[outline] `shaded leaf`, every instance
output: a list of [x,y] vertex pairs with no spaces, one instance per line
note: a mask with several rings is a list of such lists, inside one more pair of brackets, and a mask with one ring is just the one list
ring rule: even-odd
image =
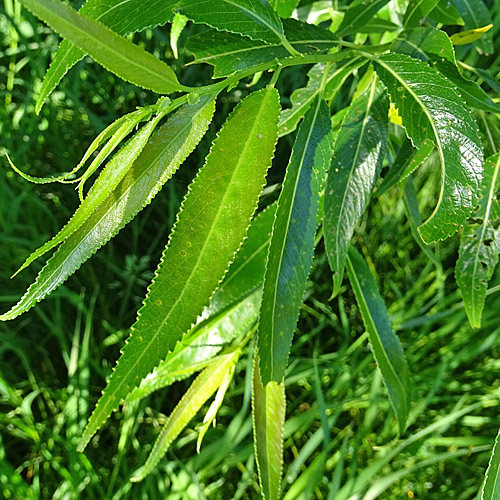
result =
[[336,33],[341,36],[356,33],[375,16],[377,12],[389,2],[389,0],[356,0],[351,2],[339,27]]
[[438,4],[432,11],[428,16],[435,21],[444,25],[458,25],[463,26],[464,22],[456,8],[450,0],[439,0]]
[[422,20],[424,20],[429,13],[437,6],[439,0],[410,0],[408,4],[407,8],[403,17],[403,24],[405,28],[411,28],[419,26]]
[[374,79],[366,91],[352,103],[335,143],[334,154],[328,174],[325,191],[324,228],[325,248],[333,275],[333,293],[338,294],[341,286],[349,244],[355,228],[368,204],[374,187],[381,170],[387,147],[389,102],[384,87]]
[[[467,30],[481,28],[492,23],[491,15],[483,0],[453,0],[453,2],[464,22],[464,29]],[[475,42],[476,48],[482,53],[491,54],[494,50],[493,42],[491,33],[488,33]]]
[[168,119],[151,138],[117,187],[75,232],[64,241],[54,255],[40,272],[35,282],[28,290],[17,305],[0,317],[0,320],[12,319],[29,309],[49,294],[62,283],[102,246],[108,241],[154,198],[164,184],[175,172],[179,166],[193,150],[207,130],[215,108],[213,98],[205,97],[196,105],[186,105]]
[[347,271],[363,321],[367,330],[375,359],[379,368],[398,422],[400,433],[404,433],[410,405],[408,368],[400,341],[392,329],[384,301],[380,295],[376,282],[368,266],[363,258],[352,246],[349,250],[347,265]]
[[271,380],[280,383],[286,369],[292,337],[295,329],[306,286],[306,282],[312,265],[319,199],[326,171],[330,162],[332,147],[330,132],[331,128],[330,113],[325,101],[318,97],[310,107],[299,129],[285,177],[277,208],[265,277],[259,323],[258,340],[258,349],[260,360],[260,373],[264,386]]
[[498,228],[498,203],[496,196],[500,182],[499,170],[500,166],[500,155],[496,155],[485,162],[484,169],[484,176],[481,188],[481,201],[478,212],[474,214],[474,219],[464,226],[460,244],[459,258],[456,265],[455,274],[458,286],[461,290],[466,312],[470,323],[473,328],[480,328],[488,283],[492,276],[499,259],[500,247],[500,232]]
[[131,334],[107,386],[90,419],[79,448],[83,449],[93,435],[128,394],[173,349],[183,333],[189,330],[223,277],[229,265],[244,238],[256,207],[273,154],[277,136],[277,123],[280,109],[278,93],[272,86],[247,96],[233,111],[215,141],[203,167],[191,185],[183,203],[163,256]]
[[418,228],[423,240],[427,243],[444,239],[456,232],[470,214],[477,201],[480,181],[482,177],[482,165],[483,153],[477,125],[467,108],[457,93],[453,84],[424,63],[403,54],[388,54],[377,58],[376,71],[387,87],[403,121],[407,133],[416,147],[420,148],[425,139],[433,140],[439,154],[442,170],[442,183],[437,205],[432,215]]
[[486,473],[485,482],[483,485],[481,493],[481,500],[500,500],[500,453],[499,442],[500,430],[495,440],[494,446]]
[[262,495],[265,500],[278,500],[280,496],[283,459],[283,440],[286,402],[284,381],[276,382],[272,381],[265,385],[262,384],[258,367],[260,363],[257,354],[254,358],[252,392],[252,407],[255,455],[257,464]]
[[22,4],[43,20],[63,37],[68,39],[88,54],[101,65],[123,79],[144,88],[160,93],[166,94],[177,91],[189,91],[190,89],[180,84],[173,70],[166,64],[136,45],[118,35],[99,22],[86,18],[73,9],[56,0],[22,0]]

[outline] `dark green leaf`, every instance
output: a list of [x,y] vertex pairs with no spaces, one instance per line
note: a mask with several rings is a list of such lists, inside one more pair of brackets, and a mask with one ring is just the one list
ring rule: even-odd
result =
[[316,231],[319,196],[330,161],[332,148],[330,133],[331,129],[330,113],[325,101],[318,97],[308,111],[299,129],[278,202],[265,277],[259,324],[258,345],[261,378],[264,386],[271,380],[279,383],[282,379],[287,365],[291,342],[298,318],[313,257],[314,245],[314,238]]
[[435,8],[439,1],[440,0],[410,0],[408,4],[407,8],[403,17],[403,24],[405,28],[413,28],[419,26],[429,13]]
[[462,235],[459,254],[455,272],[457,283],[461,290],[466,312],[470,323],[473,328],[480,328],[488,283],[492,276],[499,259],[500,247],[500,232],[498,228],[498,203],[496,196],[500,182],[499,172],[500,168],[500,155],[496,155],[485,162],[484,169],[484,176],[481,188],[481,200],[478,212],[474,214],[474,218],[464,227]]
[[203,167],[191,185],[182,205],[178,218],[147,296],[122,355],[96,408],[90,419],[80,445],[81,450],[120,403],[166,356],[173,349],[183,333],[189,330],[217,287],[245,236],[272,158],[277,137],[277,123],[280,109],[278,92],[272,87],[268,87],[249,96],[236,107],[217,137]]
[[450,0],[439,0],[438,4],[428,16],[435,21],[444,25],[459,25],[463,26],[464,22],[456,8]]
[[[482,0],[453,0],[454,4],[465,23],[464,26],[464,30],[482,28],[488,25],[492,24],[492,16]],[[475,42],[475,46],[481,53],[490,54],[494,51],[493,41],[491,32],[484,35]]]
[[351,2],[339,27],[336,33],[340,36],[343,36],[355,33],[357,32],[376,15],[377,12],[389,2],[389,0],[356,0]]
[[[213,30],[208,30],[190,38],[186,47],[195,55],[195,63],[208,63],[214,66],[214,78],[225,77],[235,72],[289,56],[288,51],[280,44],[270,45],[261,41],[252,40],[247,37],[242,37],[235,34]],[[293,48],[302,53],[312,53],[332,48],[338,44],[337,38],[330,32],[318,27],[291,19],[286,19],[283,23],[286,36]]]
[[389,103],[385,89],[374,79],[366,91],[353,101],[337,138],[332,161],[328,174],[325,192],[324,227],[325,248],[333,274],[334,294],[338,293],[341,287],[348,247],[355,228],[369,202],[372,192],[381,170],[387,147]]
[[186,105],[173,115],[168,120],[151,138],[118,186],[83,224],[80,228],[65,240],[54,255],[40,272],[35,283],[31,286],[18,304],[7,313],[0,317],[1,321],[11,319],[26,311],[49,294],[79,268],[81,264],[90,257],[132,219],[144,207],[151,202],[163,185],[175,172],[179,166],[193,150],[208,129],[215,108],[213,98],[205,97],[196,105]]
[[259,363],[257,354],[254,358],[252,392],[252,408],[255,452],[262,494],[264,500],[279,500],[280,496],[283,459],[283,440],[286,402],[284,381],[276,382],[272,381],[265,385],[262,384],[258,367]]
[[[124,35],[130,32],[140,31],[148,27],[150,28],[167,23],[172,19],[173,15],[171,2],[163,0],[149,0],[148,8],[144,8],[144,0],[108,0],[104,2],[100,0],[88,0],[78,12],[89,19],[95,19],[120,35]],[[37,114],[47,98],[71,67],[84,57],[85,53],[68,40],[63,40],[44,78],[36,106]]]
[[432,215],[418,228],[423,240],[427,243],[444,239],[456,232],[470,214],[477,201],[482,172],[483,153],[477,125],[467,108],[456,91],[454,85],[426,64],[403,54],[388,54],[377,59],[376,70],[387,87],[403,121],[407,133],[416,147],[420,148],[426,138],[432,140],[437,148],[443,173],[441,188],[437,205]]
[[364,258],[351,246],[347,262],[347,272],[367,331],[374,356],[379,368],[398,422],[400,433],[404,432],[410,406],[409,389],[409,377],[407,364],[400,341],[392,329],[386,307],[383,299],[380,295],[376,282]]

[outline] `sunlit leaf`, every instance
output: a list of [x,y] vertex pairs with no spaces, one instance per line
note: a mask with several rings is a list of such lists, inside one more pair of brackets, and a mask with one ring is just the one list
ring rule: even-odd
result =
[[500,452],[499,443],[500,431],[495,440],[494,446],[486,473],[485,483],[484,484],[481,493],[481,500],[500,500]]

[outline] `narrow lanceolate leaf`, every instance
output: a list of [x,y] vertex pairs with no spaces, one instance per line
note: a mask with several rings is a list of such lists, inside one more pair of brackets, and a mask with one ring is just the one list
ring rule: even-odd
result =
[[111,72],[123,79],[139,86],[162,94],[166,94],[178,91],[186,91],[191,90],[179,83],[175,74],[169,66],[131,42],[118,35],[99,22],[84,17],[76,11],[57,0],[22,0],[23,5],[44,21],[62,36],[72,42]]
[[500,447],[499,443],[500,435],[500,430],[495,440],[494,446],[486,474],[485,482],[482,489],[481,496],[481,500],[500,500]]
[[80,446],[82,450],[90,439],[133,388],[167,356],[185,331],[189,330],[223,277],[229,265],[244,238],[264,183],[266,173],[272,158],[277,137],[277,123],[280,109],[278,92],[273,88],[269,87],[249,96],[235,108],[213,145],[205,164],[192,184],[184,200],[168,245],[164,253],[155,277],[123,353],[95,410],[91,417]]
[[381,373],[393,408],[398,422],[400,433],[404,432],[410,406],[408,369],[401,343],[392,329],[384,301],[380,295],[376,282],[364,258],[351,246],[347,263],[347,271],[352,288],[367,331],[374,356]]
[[[290,56],[288,52],[281,44],[270,45],[262,41],[254,40],[231,33],[214,30],[208,30],[194,36],[190,37],[186,48],[194,54],[196,63],[206,63],[214,66],[213,78],[218,78],[265,63]],[[339,43],[337,37],[325,29],[312,25],[300,22],[294,19],[286,19],[283,23],[285,34],[292,47],[302,53],[313,53],[326,50],[335,46]]]
[[389,54],[377,58],[376,68],[377,72],[387,87],[402,119],[408,135],[419,149],[426,138],[433,141],[439,154],[442,170],[442,179],[438,202],[433,214],[419,228],[423,241],[428,243],[444,239],[456,232],[470,214],[477,202],[482,172],[483,153],[477,125],[452,83],[423,62],[402,54]]
[[326,251],[333,274],[334,294],[338,293],[341,287],[348,247],[355,228],[368,204],[372,192],[381,170],[387,147],[389,102],[384,88],[374,79],[366,91],[352,103],[336,141],[333,158],[327,179],[325,193],[324,219],[323,224]]
[[426,16],[437,6],[439,0],[411,0],[408,4],[407,8],[403,17],[403,23],[405,28],[413,28],[419,26],[421,22],[425,20]]
[[469,321],[473,328],[480,328],[488,283],[492,276],[499,259],[500,247],[499,215],[497,195],[500,178],[499,172],[500,168],[500,154],[486,160],[484,167],[484,176],[482,184],[480,205],[478,211],[464,228],[461,240],[459,255],[455,271],[456,280],[461,291]]
[[137,482],[142,481],[155,467],[168,450],[171,444],[198,412],[202,406],[226,380],[228,373],[234,373],[234,367],[241,353],[240,349],[232,349],[222,356],[212,362],[195,380],[171,414],[157,439],[149,456],[144,466],[135,472],[130,481]]
[[[470,30],[484,27],[492,24],[492,18],[490,13],[483,0],[452,0],[465,23],[463,28],[466,30]],[[491,54],[494,50],[492,37],[491,33],[487,33],[476,41],[475,45],[481,53]]]
[[[78,13],[90,19],[95,19],[120,35],[124,35],[131,32],[140,31],[146,28],[164,24],[172,19],[173,15],[171,3],[163,0],[149,0],[148,8],[144,8],[144,0],[108,0],[104,2],[100,0],[87,0]],[[60,45],[44,78],[36,104],[36,112],[39,112],[45,101],[71,67],[84,57],[85,53],[68,40],[63,40]]]
[[453,46],[449,37],[445,32],[431,28],[417,28],[400,33],[391,46],[395,52],[406,54],[424,61],[433,63],[437,70],[455,84],[458,91],[468,105],[485,111],[496,112],[500,112],[500,106],[494,103],[482,88],[474,82],[463,77],[458,69]]
[[245,334],[257,324],[261,295],[261,291],[257,289],[247,297],[216,313],[194,326],[176,346],[173,352],[169,353],[159,366],[142,381],[140,386],[133,390],[127,397],[127,402],[143,398],[155,391],[187,377],[203,368],[223,349],[225,345],[236,338]]
[[30,255],[17,272],[19,272],[29,266],[32,262],[46,253],[61,243],[78,229],[92,214],[95,210],[113,191],[126,174],[133,164],[136,159],[144,148],[149,138],[158,122],[159,116],[157,116],[132,137],[111,160],[96,181],[93,186],[88,195],[82,202],[66,225],[50,240]]
[[337,31],[338,35],[342,36],[354,33],[358,31],[374,17],[379,10],[387,4],[390,0],[357,0],[351,2]]
[[278,500],[280,496],[283,461],[283,438],[286,406],[284,381],[276,382],[272,381],[265,385],[262,384],[258,367],[259,363],[258,356],[255,356],[253,370],[252,399],[252,406],[254,437],[254,447],[262,493],[264,500]]
[[[279,129],[279,133],[280,137],[288,134],[294,131],[314,100],[320,94],[321,82],[326,68],[326,64],[320,63],[312,67],[308,74],[309,80],[306,87],[297,89],[292,93],[290,98],[292,107],[283,111],[280,118]],[[349,64],[339,67],[334,66],[330,68],[324,91],[324,96],[325,100],[329,100],[333,98],[346,80],[354,71],[367,62],[363,59],[354,57]]]
[[213,99],[207,97],[202,99],[195,105],[186,105],[170,117],[166,123],[153,135],[118,186],[75,232],[64,241],[39,274],[37,278],[17,305],[0,317],[0,320],[8,320],[16,317],[29,309],[49,294],[62,283],[102,246],[108,241],[154,198],[164,184],[175,172],[179,166],[194,149],[208,128],[215,108]]
[[332,147],[330,134],[331,126],[329,108],[323,99],[317,98],[306,115],[299,129],[278,203],[265,276],[258,334],[258,349],[260,360],[260,374],[264,385],[271,381],[280,382],[284,375],[289,355],[291,342],[298,318],[313,257],[319,197],[326,171],[330,162]]

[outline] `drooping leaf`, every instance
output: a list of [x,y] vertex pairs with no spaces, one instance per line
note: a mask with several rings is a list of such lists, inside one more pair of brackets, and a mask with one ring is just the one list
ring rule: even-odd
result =
[[247,297],[235,302],[225,309],[221,310],[194,326],[176,346],[158,366],[154,371],[144,378],[140,385],[127,396],[126,401],[141,399],[155,391],[187,377],[205,367],[224,347],[228,343],[237,337],[246,333],[257,323],[262,291],[256,290]]
[[[94,19],[107,26],[118,34],[121,35],[165,24],[171,20],[173,16],[171,2],[163,0],[149,0],[148,8],[144,8],[144,0],[108,0],[104,2],[100,0],[87,0],[78,13],[90,19]],[[80,60],[84,57],[85,53],[69,40],[63,40],[60,45],[44,78],[36,104],[36,113],[38,114],[46,99],[57,86],[66,73]]]
[[[486,26],[492,24],[492,20],[490,12],[482,0],[453,0],[453,2],[464,22],[464,29],[467,30],[481,28]],[[491,54],[494,50],[491,33],[488,33],[476,41],[475,44],[476,48],[482,53]]]
[[349,243],[358,222],[368,204],[372,192],[381,170],[387,147],[389,102],[384,87],[374,79],[367,90],[357,99],[353,101],[337,138],[331,165],[328,173],[325,191],[324,223],[325,248],[333,274],[334,295],[340,292]]
[[207,96],[195,105],[186,105],[170,117],[166,123],[151,138],[117,187],[75,232],[64,241],[54,255],[40,272],[37,278],[17,305],[1,316],[0,320],[8,320],[16,317],[29,309],[49,294],[62,283],[102,246],[114,236],[148,204],[196,146],[208,128],[215,108],[213,98]]
[[407,8],[403,17],[403,24],[406,29],[416,27],[420,25],[421,21],[425,19],[428,14],[437,6],[439,0],[411,0],[408,4]]
[[277,137],[277,123],[280,109],[278,93],[272,86],[249,95],[236,107],[217,137],[203,167],[191,185],[182,205],[178,218],[147,296],[122,355],[96,408],[90,419],[80,445],[81,450],[126,396],[173,349],[183,333],[189,330],[223,277],[229,265],[244,238],[263,186],[266,173],[272,158]]
[[386,307],[383,299],[380,295],[376,282],[368,266],[363,258],[352,246],[349,250],[347,265],[347,271],[352,288],[367,331],[374,356],[383,378],[391,404],[393,408],[398,422],[400,433],[404,432],[410,406],[409,389],[409,377],[407,364],[400,341],[392,329]]
[[[292,107],[283,111],[280,118],[279,129],[279,133],[280,137],[288,134],[294,131],[316,97],[319,95],[323,74],[326,69],[326,65],[321,62],[312,68],[308,74],[309,80],[306,87],[295,90],[290,96]],[[331,66],[324,92],[324,97],[327,101],[333,98],[350,74],[367,62],[360,58],[354,58],[347,64],[341,67]]]
[[415,148],[408,138],[401,147],[389,171],[384,178],[382,183],[378,186],[375,195],[379,196],[386,192],[400,181],[405,179],[417,169],[429,156],[434,149],[434,144],[428,139],[424,140],[420,148]]
[[252,407],[255,455],[257,464],[262,495],[265,500],[279,500],[280,496],[283,459],[283,438],[286,406],[284,381],[276,382],[272,381],[265,385],[262,384],[258,367],[259,363],[257,354],[254,358],[252,392]]
[[406,54],[426,62],[432,62],[438,71],[455,84],[460,94],[468,105],[486,111],[500,113],[500,106],[494,103],[482,88],[474,82],[463,77],[458,69],[454,51],[451,41],[445,32],[431,28],[417,28],[400,33],[393,43],[393,50],[396,52]]
[[[214,30],[209,30],[190,37],[186,48],[194,54],[196,63],[207,63],[214,66],[214,78],[225,77],[235,72],[250,68],[260,64],[287,57],[290,53],[280,44],[270,45],[264,42],[254,40],[231,33]],[[332,48],[338,44],[338,39],[330,32],[321,28],[292,19],[286,19],[283,23],[285,34],[292,47],[301,53],[312,53]]]
[[278,14],[283,18],[289,18],[292,14],[294,10],[299,4],[300,0],[269,0],[269,2]]
[[484,167],[484,176],[481,187],[481,197],[479,209],[474,217],[464,228],[461,239],[459,255],[455,271],[457,283],[462,293],[466,312],[470,323],[473,328],[480,328],[488,283],[492,276],[499,259],[500,247],[499,212],[498,208],[499,204],[496,197],[500,183],[500,154],[486,160]]
[[144,466],[137,470],[131,478],[132,483],[142,481],[155,468],[159,461],[165,454],[172,443],[198,412],[202,406],[226,380],[228,375],[234,373],[234,367],[240,356],[242,350],[235,348],[227,350],[226,354],[213,361],[194,381],[170,415],[155,443],[151,452]]
[[330,162],[332,147],[330,134],[331,124],[329,109],[325,101],[318,97],[310,107],[299,129],[278,202],[265,275],[258,334],[258,349],[260,361],[260,374],[264,385],[271,381],[278,382],[282,380],[287,364],[291,342],[298,318],[313,257],[319,199],[326,172]]
[[500,434],[500,430],[496,437],[486,474],[485,481],[482,488],[481,496],[481,500],[500,500],[500,448],[499,444]]
[[429,17],[435,21],[444,25],[458,25],[463,26],[464,22],[454,4],[449,0],[439,0],[437,6],[430,12]]
[[389,0],[356,0],[351,2],[339,27],[336,33],[340,36],[343,36],[357,32],[376,15],[377,12],[389,2]]
[[400,114],[407,133],[416,147],[420,148],[425,139],[431,139],[436,146],[440,159],[443,174],[441,188],[437,205],[432,215],[419,228],[423,241],[428,243],[444,239],[456,232],[470,214],[477,201],[482,172],[483,153],[477,125],[452,83],[426,64],[403,54],[388,54],[377,58],[376,71],[387,87]]
[[472,29],[453,34],[450,38],[451,42],[455,45],[465,45],[476,42],[478,40],[491,30],[494,24],[489,24],[483,27]]
[[121,78],[144,88],[163,94],[167,94],[177,91],[189,91],[190,89],[180,84],[173,70],[166,64],[136,45],[118,35],[102,24],[94,20],[86,18],[73,9],[57,0],[22,0],[22,4],[43,20],[63,37],[68,39],[88,54],[101,65]]

